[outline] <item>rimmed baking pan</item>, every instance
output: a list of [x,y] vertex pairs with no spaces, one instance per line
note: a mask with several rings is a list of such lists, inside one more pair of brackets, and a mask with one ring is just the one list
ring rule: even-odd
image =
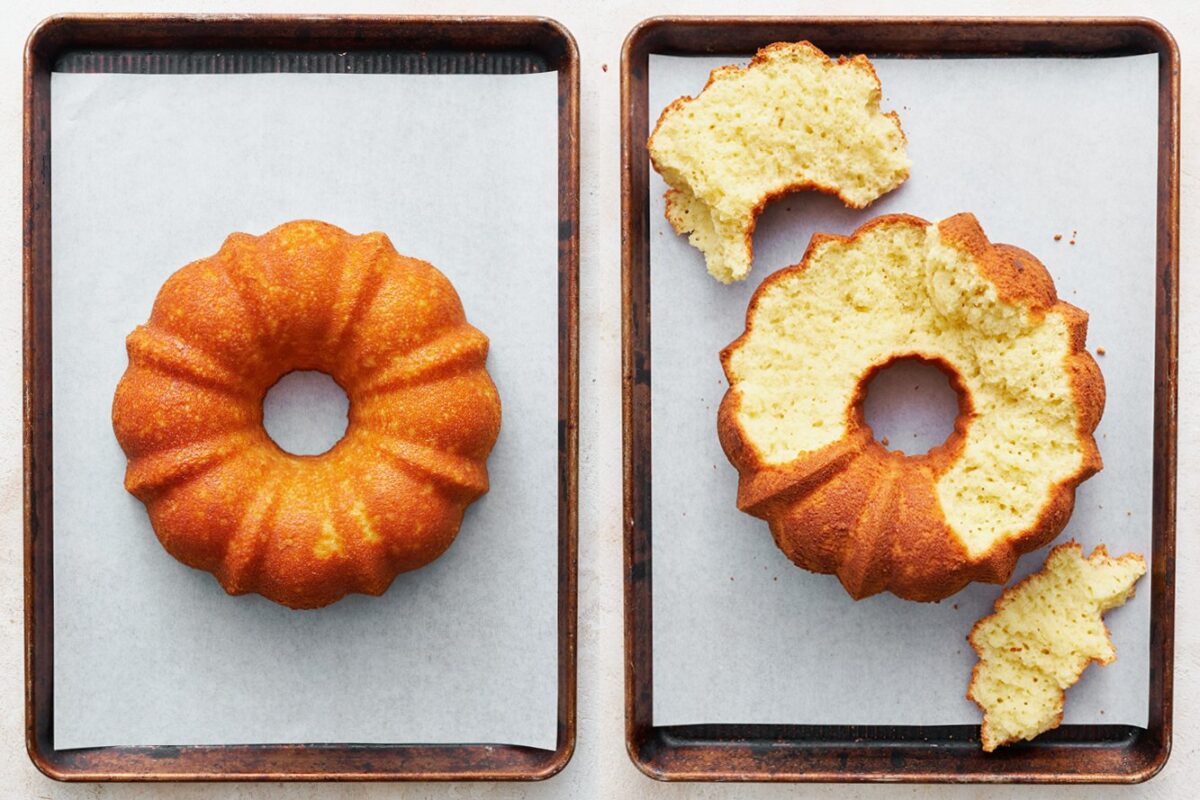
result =
[[[626,744],[631,759],[647,775],[662,780],[769,781],[1036,782],[1139,782],[1152,777],[1168,759],[1171,737],[1174,601],[1178,210],[1179,52],[1168,31],[1146,19],[1060,18],[825,18],[660,17],[641,22],[627,37],[622,58],[623,352],[626,677]],[[652,350],[651,255],[653,186],[645,139],[661,108],[650,101],[651,56],[715,56],[741,62],[769,42],[810,40],[831,55],[854,54],[902,59],[1154,56],[1157,64],[1157,105],[1148,122],[1157,132],[1156,212],[1147,241],[1154,251],[1154,274],[1144,276],[1148,302],[1153,302],[1153,421],[1147,420],[1147,441],[1152,441],[1145,517],[1152,543],[1150,575],[1139,591],[1149,595],[1147,726],[1103,724],[1065,725],[1027,744],[988,754],[981,752],[977,725],[765,724],[720,723],[667,725],[655,723],[655,659],[654,578],[663,565],[653,564],[652,400],[655,390]],[[797,692],[805,692],[805,675],[789,673]],[[757,265],[749,280],[755,284],[771,270]],[[688,526],[704,524],[692,513]]]
[[[570,759],[575,744],[578,287],[578,54],[571,34],[553,20],[529,17],[179,16],[104,14],[53,17],[40,24],[29,37],[25,57],[24,154],[24,395],[26,740],[31,759],[44,773],[59,780],[539,780],[555,775]],[[288,744],[119,746],[62,749],[55,747],[54,527],[53,368],[51,266],[51,76],[53,72],[181,74],[236,73],[526,74],[552,72],[557,74],[557,226],[547,239],[557,243],[557,292],[556,362],[546,368],[557,373],[557,481],[552,518],[557,520],[557,692],[549,707],[557,707],[556,742],[548,749],[495,742],[421,744],[293,743]]]

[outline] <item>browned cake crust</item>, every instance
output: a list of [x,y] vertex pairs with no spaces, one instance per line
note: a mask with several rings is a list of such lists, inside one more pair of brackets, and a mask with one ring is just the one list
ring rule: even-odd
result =
[[[468,324],[453,285],[430,264],[398,254],[381,232],[355,236],[323,222],[299,221],[282,225],[260,237],[232,233],[217,254],[187,265],[168,278],[156,298],[149,321],[128,336],[129,366],[116,389],[112,413],[114,432],[128,459],[125,487],[144,503],[163,547],[184,564],[213,573],[229,594],[258,593],[292,608],[316,608],[354,592],[381,595],[397,575],[438,558],[456,536],[466,506],[488,490],[485,459],[499,435],[500,400],[485,367],[488,338]],[[330,373],[350,398],[349,425],[343,438],[323,455],[304,456],[285,453],[267,435],[262,424],[262,398],[279,377],[296,369]]]
[[797,566],[819,573],[834,574],[856,600],[887,590],[909,600],[932,601],[947,597],[974,580],[1001,584],[1009,578],[1020,555],[1047,544],[1060,533],[1072,514],[1075,488],[1103,466],[1092,434],[1102,414],[1106,392],[1098,366],[1085,349],[1087,313],[1057,298],[1052,278],[1037,258],[1014,246],[990,243],[972,215],[963,213],[937,223],[941,237],[973,253],[1003,301],[1026,305],[1036,315],[1053,310],[1067,318],[1072,348],[1065,362],[1078,412],[1077,434],[1083,450],[1082,464],[1074,474],[1054,485],[1033,526],[1003,540],[973,559],[947,523],[935,490],[936,482],[960,456],[974,411],[968,391],[951,367],[934,356],[927,358],[946,373],[960,396],[959,415],[948,441],[920,456],[890,451],[875,440],[862,414],[866,388],[872,376],[891,362],[864,370],[847,413],[847,435],[835,443],[783,465],[766,465],[748,440],[738,418],[740,396],[730,364],[731,353],[742,345],[754,326],[758,300],[771,284],[807,268],[814,249],[825,241],[852,241],[876,226],[897,223],[923,227],[930,223],[909,215],[884,215],[864,224],[849,237],[815,234],[801,262],[765,278],[748,305],[745,333],[720,353],[729,387],[719,408],[717,430],[724,451],[739,473],[738,508],[768,522],[776,543]]

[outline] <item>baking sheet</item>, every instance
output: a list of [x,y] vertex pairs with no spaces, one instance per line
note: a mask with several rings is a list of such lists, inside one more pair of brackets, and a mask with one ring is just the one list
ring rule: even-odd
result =
[[[1106,348],[1098,359],[1107,385],[1107,406],[1096,436],[1106,467],[1078,489],[1075,513],[1057,543],[1073,537],[1089,549],[1103,541],[1114,555],[1137,550],[1150,562],[1154,354],[1157,139],[1157,59],[1152,55],[1101,59],[876,59],[886,110],[897,109],[909,141],[913,175],[902,187],[861,212],[848,209],[834,198],[812,193],[793,194],[770,205],[756,229],[754,269],[746,282],[725,287],[707,275],[701,254],[674,233],[663,216],[663,180],[651,173],[653,688],[655,725],[726,723],[927,725],[978,724],[980,711],[964,697],[975,655],[964,639],[976,620],[989,612],[1001,586],[976,584],[937,604],[913,604],[885,594],[854,603],[835,578],[796,569],[774,545],[766,524],[735,509],[737,476],[716,441],[715,415],[726,386],[716,353],[742,332],[746,305],[755,287],[773,271],[800,260],[814,231],[847,234],[877,214],[906,212],[935,221],[964,210],[974,212],[991,240],[1021,245],[1047,264],[1061,297],[1090,312],[1089,349]],[[1064,722],[1146,725],[1148,712],[1150,590],[1146,577],[1133,600],[1105,616],[1120,657],[1108,667],[1091,666],[1068,695]],[[734,58],[649,56],[649,125],[672,99],[700,91],[710,70]],[[931,418],[919,408],[893,408],[890,424],[927,436]],[[1039,568],[1047,549],[1022,557],[1013,580]],[[909,372],[896,380],[915,387],[928,380]]]
[[[557,74],[417,76],[279,74],[166,76],[57,74],[52,75],[54,430],[54,742],[56,749],[108,745],[322,742],[405,743],[497,742],[554,749],[557,733],[558,421]],[[356,233],[384,230],[401,252],[435,263],[457,287],[471,322],[491,338],[488,367],[504,403],[501,435],[488,462],[492,491],[469,509],[456,543],[429,567],[400,576],[381,599],[353,596],[320,611],[294,612],[256,596],[228,598],[211,576],[176,563],[155,540],[142,505],[121,488],[126,461],[111,431],[110,410],[114,388],[125,367],[124,336],[147,317],[159,286],[177,267],[214,253],[232,230],[258,234],[294,218],[319,218]],[[298,381],[292,396],[301,414],[325,397],[318,383]]]

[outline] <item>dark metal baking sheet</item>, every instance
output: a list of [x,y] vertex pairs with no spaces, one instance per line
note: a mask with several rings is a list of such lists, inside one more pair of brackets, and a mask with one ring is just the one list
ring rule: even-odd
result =
[[[50,17],[30,35],[25,54],[24,157],[24,386],[26,743],[34,765],[51,777],[62,780],[534,780],[556,775],[572,756],[575,741],[578,353],[578,54],[571,33],[553,20],[529,17],[181,16],[103,14]],[[53,509],[51,359],[50,76],[52,72],[126,72],[172,74],[269,72],[436,73],[517,74],[552,70],[558,73],[559,320],[558,649],[557,742],[554,750],[493,743],[438,744],[318,744],[110,747],[56,750],[53,729]]]
[[[660,17],[641,22],[628,36],[622,55],[623,352],[626,681],[626,744],[631,758],[644,773],[660,780],[990,782],[1140,782],[1152,777],[1168,759],[1171,736],[1174,602],[1178,208],[1179,52],[1169,32],[1152,20],[1123,18],[874,18]],[[1030,742],[987,755],[980,750],[977,726],[713,725],[654,726],[652,689],[651,436],[649,165],[644,145],[649,121],[659,110],[648,108],[648,55],[746,55],[771,42],[810,40],[829,53],[928,58],[951,56],[1107,56],[1157,54],[1159,63],[1157,263],[1151,599],[1151,668],[1148,727],[1067,724]]]

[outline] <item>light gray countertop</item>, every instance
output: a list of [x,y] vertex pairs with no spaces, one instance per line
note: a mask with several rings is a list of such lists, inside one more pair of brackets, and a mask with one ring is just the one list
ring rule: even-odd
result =
[[[807,0],[724,2],[707,0],[580,2],[458,0],[317,2],[211,0],[207,2],[29,2],[0,7],[0,152],[0,250],[5,268],[0,274],[0,451],[0,559],[0,798],[447,798],[822,797],[831,798],[956,797],[1194,798],[1200,778],[1200,587],[1200,545],[1195,536],[1200,520],[1200,486],[1194,478],[1200,465],[1195,454],[1200,435],[1196,382],[1200,377],[1200,291],[1192,279],[1190,266],[1200,255],[1195,221],[1200,197],[1194,158],[1200,151],[1200,119],[1191,54],[1200,44],[1200,18],[1188,2],[1024,2],[927,0],[832,3]],[[66,785],[47,780],[31,764],[24,749],[21,419],[21,246],[22,48],[27,32],[42,18],[56,12],[117,10],[230,12],[539,14],[557,18],[575,34],[581,54],[581,287],[578,744],[573,760],[560,775],[542,784]],[[1163,22],[1176,37],[1183,57],[1181,261],[1175,687],[1173,754],[1160,776],[1137,787],[949,787],[663,784],[646,779],[630,764],[623,742],[623,650],[621,563],[621,467],[619,133],[619,59],[623,37],[642,18],[665,14],[952,14],[1145,15]]]

